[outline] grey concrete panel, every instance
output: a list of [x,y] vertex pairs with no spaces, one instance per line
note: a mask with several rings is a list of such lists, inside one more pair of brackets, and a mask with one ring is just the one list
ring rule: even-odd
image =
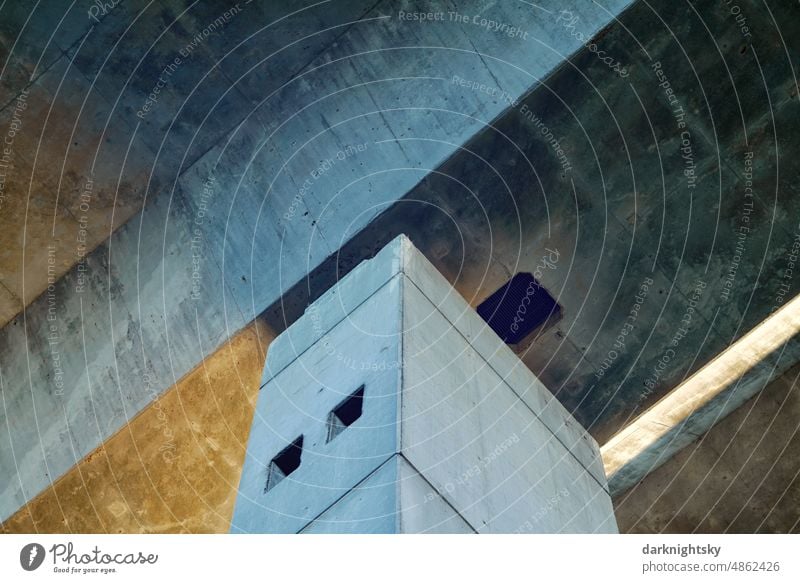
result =
[[[397,403],[401,372],[397,364],[400,358],[400,280],[396,277],[375,293],[264,387],[259,396],[232,522],[233,532],[297,532],[397,452]],[[364,388],[363,413],[352,425],[328,442],[328,415],[334,408],[363,384]],[[271,489],[265,492],[269,462],[300,435],[304,436],[300,467]]]
[[400,454],[394,456],[301,531],[303,533],[348,533],[371,534],[404,533],[474,533],[474,531],[408,463]]
[[413,468],[403,456],[399,454],[398,459],[399,493],[399,532],[404,533],[447,534],[475,534],[475,529],[447,503],[440,493],[433,488],[430,483]]
[[264,385],[304,352],[332,328],[345,318],[394,276],[402,272],[401,255],[404,250],[402,238],[396,238],[375,257],[369,260],[370,268],[356,269],[345,276],[332,288],[315,301],[306,312],[305,316],[296,321],[272,342],[269,348],[269,357],[262,382]]
[[[479,532],[517,532],[531,516],[540,518],[532,532],[591,532],[600,527],[598,516],[615,526],[610,498],[604,488],[605,480],[598,482],[474,350],[438,310],[415,287],[407,287],[404,305],[404,374],[402,430],[404,455]],[[555,512],[541,513],[554,500],[571,521],[566,523]],[[589,513],[584,506],[601,505]]]
[[396,455],[387,460],[370,475],[345,494],[329,508],[302,529],[300,533],[319,534],[393,534],[398,532],[399,513],[397,501],[399,485],[398,480],[398,456]]
[[422,254],[413,250],[413,245],[407,240],[408,251],[404,256],[404,272],[481,356],[555,435],[602,484],[606,481],[597,443],[576,421],[516,355],[480,318],[476,318],[474,311],[459,294]]

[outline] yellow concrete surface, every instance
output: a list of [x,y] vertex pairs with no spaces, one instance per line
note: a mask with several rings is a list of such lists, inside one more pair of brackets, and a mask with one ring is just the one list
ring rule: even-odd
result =
[[267,347],[273,336],[265,324],[256,320],[150,405],[126,426],[3,524],[3,533],[180,533],[211,533],[228,532]]

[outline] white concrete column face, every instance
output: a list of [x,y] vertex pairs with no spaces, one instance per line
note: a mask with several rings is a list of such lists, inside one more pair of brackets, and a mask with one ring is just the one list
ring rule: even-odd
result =
[[617,532],[597,444],[404,236],[396,238],[373,259],[364,262],[306,310],[305,314],[270,345],[233,519],[231,532],[385,532]]

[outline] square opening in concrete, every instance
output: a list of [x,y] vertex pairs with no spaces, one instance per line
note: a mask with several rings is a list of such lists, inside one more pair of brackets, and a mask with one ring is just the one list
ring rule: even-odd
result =
[[364,386],[363,384],[358,389],[338,405],[328,416],[328,423],[327,442],[329,442],[337,436],[354,422],[362,415],[363,408]]
[[516,344],[548,322],[554,322],[560,314],[560,306],[530,273],[518,273],[477,307],[477,312],[506,344]]
[[265,493],[272,489],[286,477],[296,470],[300,466],[303,442],[303,436],[301,435],[288,446],[273,458],[269,465]]

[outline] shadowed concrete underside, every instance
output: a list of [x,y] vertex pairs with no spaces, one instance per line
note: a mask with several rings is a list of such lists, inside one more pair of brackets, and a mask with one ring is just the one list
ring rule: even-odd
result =
[[[795,69],[786,55],[797,54],[798,23],[788,6],[743,2],[754,37],[745,39],[728,12],[713,2],[692,7],[661,2],[636,5],[595,39],[610,54],[621,55],[631,75],[622,81],[587,49],[564,61],[577,45],[541,62],[530,56],[529,66],[545,73],[562,65],[513,108],[453,83],[449,73],[437,80],[395,82],[385,91],[362,87],[311,110],[269,140],[263,139],[284,119],[325,92],[378,80],[383,69],[410,75],[437,70],[413,64],[424,55],[375,58],[308,76],[308,84],[246,113],[283,80],[266,74],[266,64],[247,77],[215,109],[214,121],[195,138],[191,131],[241,70],[214,71],[165,142],[149,188],[148,207],[138,216],[151,162],[183,98],[194,87],[197,70],[205,71],[235,40],[277,14],[233,20],[218,44],[204,45],[169,88],[176,93],[140,127],[126,192],[111,221],[117,174],[97,175],[93,241],[102,245],[88,260],[91,293],[77,297],[72,258],[78,213],[55,222],[67,243],[57,253],[59,324],[76,344],[85,334],[92,363],[86,370],[83,348],[74,351],[69,386],[84,392],[88,383],[104,397],[69,403],[70,428],[53,436],[52,469],[35,461],[20,472],[25,485],[7,508],[13,510],[64,471],[75,480],[73,463],[92,451],[138,410],[153,416],[152,394],[140,382],[147,372],[161,393],[259,313],[278,332],[349,269],[397,234],[405,231],[474,307],[518,271],[536,272],[547,249],[558,250],[557,269],[543,269],[541,281],[564,308],[564,319],[515,350],[601,444],[762,320],[781,298],[795,295],[800,281],[786,270],[797,233],[799,169],[795,163],[800,120]],[[54,419],[63,419],[60,407],[50,409],[53,370],[45,339],[47,298],[43,296],[5,327],[0,338],[4,396],[20,408],[22,426],[33,402]],[[85,88],[136,9],[127,2],[80,46],[81,34],[58,36],[38,71],[23,123],[36,128],[62,77]],[[793,499],[770,494],[753,509],[732,493],[714,511],[715,521],[702,522],[697,509],[669,507],[670,495],[658,495],[665,482],[647,479],[625,499],[633,529],[688,528],[691,516],[706,528],[732,523],[735,529],[792,530],[797,514],[787,509],[785,522],[770,514],[765,527],[758,515],[770,499],[784,510]],[[88,152],[77,162],[65,154],[78,101],[66,99],[61,126],[43,156],[75,170],[67,199],[78,211],[94,143],[126,77],[103,74],[87,108],[99,114],[84,130]],[[437,31],[465,50],[474,42],[484,57],[453,57],[448,64],[462,76],[521,96],[536,80],[487,57],[513,46],[476,31]],[[379,33],[352,25],[323,36],[302,62],[307,70],[367,46],[401,40],[410,30],[381,20]],[[129,146],[141,97],[164,64],[151,54],[134,88],[125,89],[107,160],[117,160]],[[315,164],[372,133],[375,126],[391,144],[389,151],[375,142],[329,174],[330,192],[318,188],[296,203],[294,197]],[[207,251],[201,305],[183,300],[191,286],[191,238],[181,231],[207,202],[211,205],[205,238]],[[405,107],[464,104],[459,110],[494,124],[487,129],[438,112],[420,119],[397,111],[379,122],[369,117],[356,127],[335,124],[367,110],[393,107],[397,96]],[[45,290],[53,199],[33,197],[41,207],[39,229],[29,231],[31,289]],[[657,61],[686,112],[697,186],[688,190],[676,121],[653,64]],[[58,163],[33,165],[39,128],[18,142],[20,177],[49,173],[33,191],[57,194]],[[205,7],[185,29],[169,29],[160,54],[173,54],[218,14]],[[769,449],[770,483],[791,485],[797,473],[793,456]],[[307,26],[382,15],[386,6],[354,5],[352,14],[330,13]],[[178,12],[171,4],[143,17],[142,27],[159,34]],[[638,296],[646,295],[624,349],[610,353]],[[9,278],[21,274],[20,230],[5,230],[9,237]],[[310,138],[325,125],[337,128],[290,160],[281,146]],[[630,501],[639,498],[663,502],[658,517],[674,512],[675,521],[649,520],[647,510]],[[10,122],[19,86],[4,84],[3,126]],[[37,439],[13,428],[20,450],[37,457]],[[32,299],[6,281],[0,291],[13,290],[8,315]],[[749,445],[764,427],[746,422],[733,438]],[[283,55],[279,69],[296,76],[300,51]],[[559,140],[571,164],[566,172],[542,126]],[[82,422],[90,404],[99,408],[106,429]],[[452,148],[413,139],[430,137],[431,120]],[[551,24],[542,34],[553,43],[569,32]],[[706,475],[689,463],[683,486]],[[781,356],[783,369],[798,361],[795,348]],[[133,68],[129,56],[111,64],[123,72]],[[735,256],[739,258],[732,290],[725,294]],[[750,235],[740,239],[746,201]],[[353,219],[351,212],[371,205],[371,214]],[[583,15],[590,35],[601,22]],[[241,57],[262,59],[269,46]],[[17,192],[29,192],[29,181],[17,180]],[[4,208],[12,221],[19,198]],[[737,479],[756,471],[751,459]],[[135,42],[137,51],[149,46],[150,37]],[[13,467],[6,448],[2,467]],[[748,181],[756,196],[744,198]],[[364,181],[372,171],[392,170]],[[242,227],[227,233],[229,220]],[[23,365],[33,355],[33,373]],[[774,414],[789,425],[782,408]],[[661,366],[670,347],[676,354]],[[274,192],[263,198],[274,177]],[[12,20],[0,26],[7,35]],[[683,330],[691,306],[691,324]]]

